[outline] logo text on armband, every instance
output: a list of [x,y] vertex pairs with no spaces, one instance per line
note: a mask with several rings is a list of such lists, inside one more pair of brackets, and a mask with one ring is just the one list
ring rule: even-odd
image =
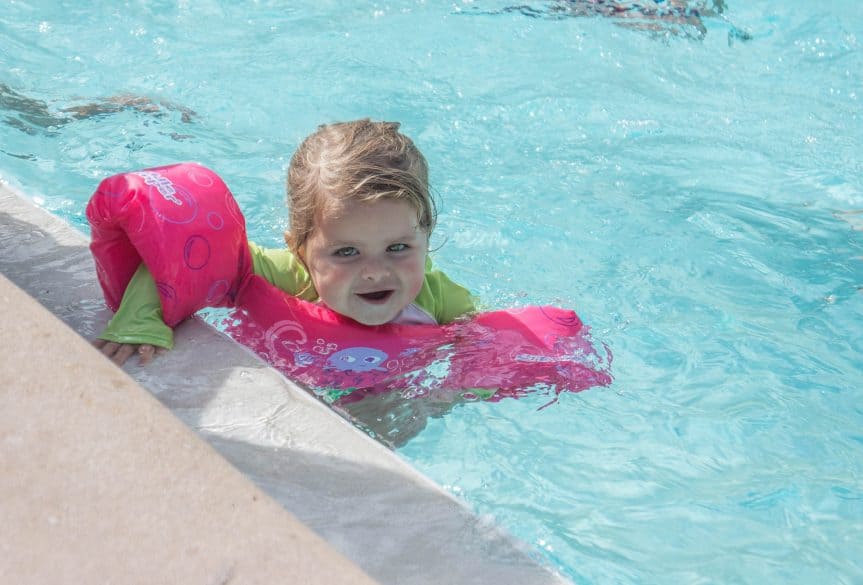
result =
[[167,178],[154,171],[139,171],[132,173],[143,178],[145,183],[156,188],[165,200],[169,201],[178,206],[184,205],[181,200],[175,196],[176,190],[172,182]]

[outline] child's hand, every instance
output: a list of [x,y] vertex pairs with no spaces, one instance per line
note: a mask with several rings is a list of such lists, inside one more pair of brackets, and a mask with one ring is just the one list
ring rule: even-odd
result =
[[155,356],[163,354],[166,350],[163,348],[147,344],[122,344],[98,339],[93,341],[93,345],[104,355],[110,359],[117,365],[123,365],[133,354],[137,353],[139,357],[139,366],[147,365]]

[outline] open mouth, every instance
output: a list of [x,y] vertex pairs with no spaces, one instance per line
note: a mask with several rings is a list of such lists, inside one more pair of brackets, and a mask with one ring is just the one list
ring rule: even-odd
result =
[[385,290],[362,293],[357,293],[357,295],[367,302],[378,303],[382,303],[389,299],[393,293],[393,290]]

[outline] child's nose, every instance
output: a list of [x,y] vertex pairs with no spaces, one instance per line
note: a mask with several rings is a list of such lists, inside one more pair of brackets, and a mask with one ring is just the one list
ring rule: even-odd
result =
[[369,260],[364,266],[362,275],[364,279],[373,282],[380,280],[388,275],[388,269],[385,263],[375,260]]

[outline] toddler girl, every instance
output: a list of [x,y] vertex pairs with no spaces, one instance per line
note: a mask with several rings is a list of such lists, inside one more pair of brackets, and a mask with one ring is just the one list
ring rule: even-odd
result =
[[[289,249],[265,249],[249,242],[254,272],[280,289],[305,300],[323,303],[327,307],[366,326],[389,323],[445,324],[476,310],[470,292],[433,268],[428,256],[429,240],[437,215],[429,190],[427,161],[409,138],[399,132],[399,124],[364,120],[324,125],[302,142],[290,161],[287,186],[291,228],[284,234]],[[128,285],[118,310],[94,344],[116,363],[122,364],[137,350],[142,364],[149,362],[158,348],[172,348],[174,332],[163,322],[157,286],[143,263]]]

